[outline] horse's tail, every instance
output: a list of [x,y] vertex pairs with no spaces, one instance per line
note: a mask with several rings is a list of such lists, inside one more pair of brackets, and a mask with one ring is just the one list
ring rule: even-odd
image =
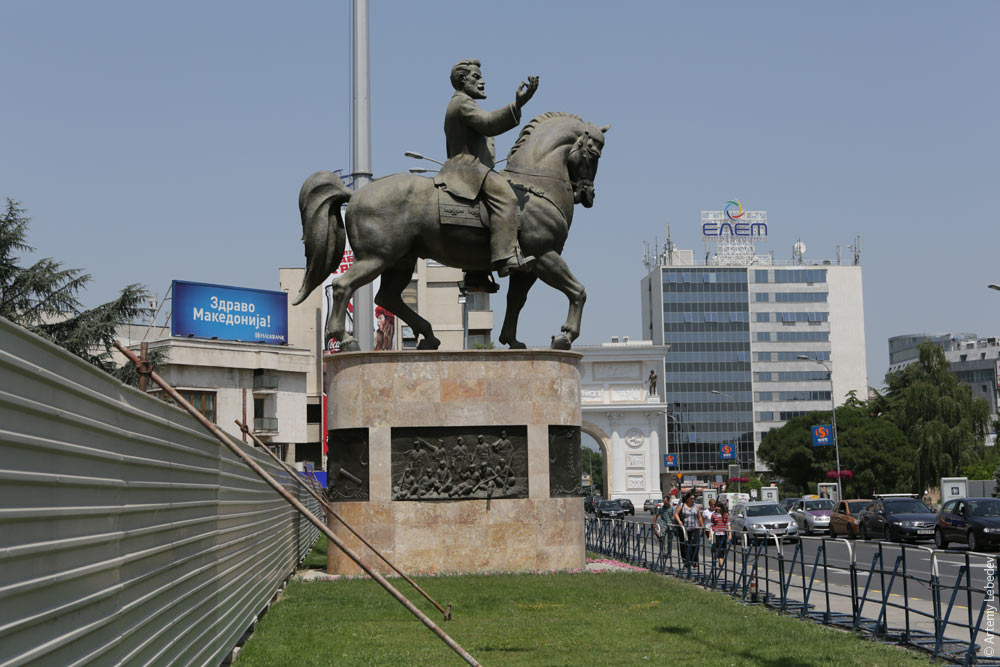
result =
[[306,269],[302,285],[292,304],[297,305],[303,301],[339,266],[345,250],[346,232],[340,206],[350,200],[353,193],[335,173],[328,171],[318,171],[307,179],[300,190],[299,203],[303,231],[302,238],[305,247]]

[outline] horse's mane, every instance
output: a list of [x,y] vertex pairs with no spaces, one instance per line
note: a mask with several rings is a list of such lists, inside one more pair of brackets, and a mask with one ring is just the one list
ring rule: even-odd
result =
[[513,157],[519,148],[528,140],[534,129],[549,119],[560,117],[568,117],[583,122],[582,118],[574,114],[562,112],[546,112],[534,118],[525,125],[508,153],[508,159]]

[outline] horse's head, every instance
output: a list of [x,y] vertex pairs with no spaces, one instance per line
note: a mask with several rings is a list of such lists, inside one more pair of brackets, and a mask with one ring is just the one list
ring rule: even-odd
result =
[[584,122],[582,133],[578,136],[569,153],[567,166],[574,193],[574,203],[580,203],[586,208],[592,207],[595,198],[594,183],[600,158],[603,150],[605,133],[610,129],[610,125],[599,127]]
[[575,115],[557,112],[548,112],[537,117],[525,125],[509,154],[508,167],[528,173],[536,171],[539,166],[549,169],[565,168],[568,179],[572,184],[575,203],[580,203],[589,208],[594,202],[594,180],[604,144],[604,136],[610,126],[598,127],[584,121]]

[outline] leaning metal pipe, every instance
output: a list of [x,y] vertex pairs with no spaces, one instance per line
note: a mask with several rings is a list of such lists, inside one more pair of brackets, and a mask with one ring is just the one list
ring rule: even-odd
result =
[[[476,660],[446,633],[404,596],[388,581],[380,574],[372,569],[339,538],[333,531],[314,515],[292,495],[251,457],[228,438],[225,433],[201,414],[171,386],[156,373],[151,371],[148,376],[158,385],[181,407],[185,410],[228,449],[239,458],[301,514],[323,532],[330,541],[334,544],[411,613],[470,665],[481,666]],[[116,340],[115,347],[138,368],[140,360],[134,353]]]
[[[276,462],[283,467],[298,480],[301,486],[314,496],[328,514],[336,519],[362,543],[403,579],[412,586],[424,597],[430,602],[443,614],[446,621],[451,619],[450,609],[445,609],[428,594],[414,581],[400,570],[373,546],[367,541],[337,513],[333,509],[329,502],[314,489],[309,488],[296,472],[276,455],[254,434],[250,431],[245,423],[235,420],[236,424],[268,455]],[[315,486],[315,478],[311,476],[311,479]]]

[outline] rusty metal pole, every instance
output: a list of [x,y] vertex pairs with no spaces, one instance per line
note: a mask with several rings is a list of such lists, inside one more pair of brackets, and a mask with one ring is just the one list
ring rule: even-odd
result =
[[[339,538],[332,530],[316,517],[253,459],[237,445],[230,440],[216,425],[208,420],[171,386],[156,373],[151,371],[150,378],[207,430],[222,444],[249,467],[302,515],[324,533],[330,541],[340,549],[366,573],[372,578],[457,654],[469,664],[479,667],[480,663],[404,596],[388,581],[380,574],[372,569]],[[134,364],[139,365],[138,357],[116,340],[115,347],[121,352]]]
[[[353,528],[332,508],[327,499],[321,496],[317,491],[306,486],[300,475],[288,464],[272,453],[256,435],[249,431],[245,422],[241,423],[237,419],[235,422],[245,434],[248,434],[255,444],[264,451],[274,460],[282,466],[299,481],[303,488],[310,492],[321,505],[328,515],[335,518],[365,546],[437,608],[444,616],[444,620],[451,620],[451,611],[450,606],[446,609],[439,604],[414,581],[391,562]],[[315,482],[315,478],[309,478]]]

